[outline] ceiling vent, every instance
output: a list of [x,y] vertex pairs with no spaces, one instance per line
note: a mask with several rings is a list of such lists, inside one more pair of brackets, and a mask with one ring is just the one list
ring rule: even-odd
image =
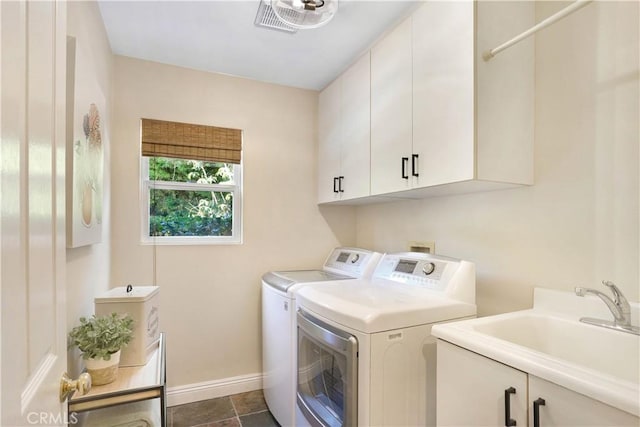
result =
[[293,33],[297,32],[297,29],[287,24],[280,20],[271,7],[271,0],[260,0],[259,6],[255,21],[255,25],[272,29]]

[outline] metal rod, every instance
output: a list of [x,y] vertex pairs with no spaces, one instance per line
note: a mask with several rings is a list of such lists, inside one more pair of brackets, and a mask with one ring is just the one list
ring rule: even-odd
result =
[[539,31],[547,27],[592,2],[594,0],[578,0],[565,8],[545,19],[528,30],[518,35],[497,47],[485,52],[483,55],[484,60],[488,61],[502,51],[525,39]]

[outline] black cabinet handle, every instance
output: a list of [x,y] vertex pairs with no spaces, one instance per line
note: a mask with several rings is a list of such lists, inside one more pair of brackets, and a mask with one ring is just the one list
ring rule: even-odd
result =
[[408,164],[408,157],[402,157],[402,178],[404,179],[408,179],[409,177],[406,171],[406,167]]
[[540,406],[544,406],[546,403],[544,399],[542,398],[537,398],[533,403],[533,407],[534,411],[533,415],[534,427],[540,427]]
[[514,387],[510,387],[504,390],[505,410],[505,427],[509,427],[516,426],[517,422],[511,418],[510,409],[510,394],[516,394],[516,390]]
[[412,176],[417,177],[419,177],[419,173],[416,171],[418,170],[417,165],[417,161],[419,157],[419,155],[417,154],[412,154]]
[[339,177],[338,178],[338,188],[340,193],[344,192],[342,185],[342,184],[344,177],[345,176],[341,176]]
[[338,193],[339,191],[337,187],[338,185],[338,181],[339,181],[338,177],[334,177],[333,180],[333,191],[334,193]]

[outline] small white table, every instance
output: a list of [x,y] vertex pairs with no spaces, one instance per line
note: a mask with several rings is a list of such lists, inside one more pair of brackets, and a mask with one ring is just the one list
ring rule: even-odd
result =
[[161,406],[161,426],[166,427],[166,386],[165,343],[164,333],[161,333],[156,348],[145,366],[119,367],[117,379],[109,384],[93,386],[88,393],[82,396],[75,395],[68,400],[68,413],[78,413],[151,399],[159,398]]

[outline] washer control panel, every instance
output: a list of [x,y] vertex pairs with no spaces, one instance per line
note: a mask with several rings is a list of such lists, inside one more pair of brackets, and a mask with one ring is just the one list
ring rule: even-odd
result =
[[358,277],[363,277],[368,274],[370,275],[381,256],[379,253],[373,252],[367,250],[354,248],[335,248],[331,253],[325,262],[324,268],[331,271],[342,272]]
[[378,265],[373,277],[376,278],[382,278],[393,281],[406,284],[419,286],[435,290],[442,290],[446,289],[448,281],[460,264],[458,260],[426,254],[418,253],[402,253],[398,254],[389,254],[385,255]]

